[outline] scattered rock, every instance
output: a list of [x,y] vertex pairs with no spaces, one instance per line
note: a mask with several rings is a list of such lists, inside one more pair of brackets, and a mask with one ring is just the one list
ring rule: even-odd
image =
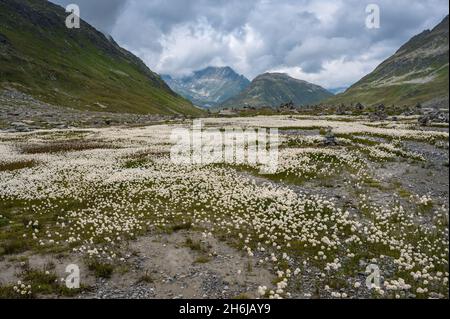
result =
[[385,107],[384,104],[380,104],[377,108],[377,110],[372,113],[369,117],[372,122],[379,121],[385,121],[388,117],[388,116],[385,111]]
[[431,124],[432,123],[449,123],[449,113],[445,113],[440,111],[434,111],[421,116],[418,120],[419,124],[422,126],[427,126]]
[[365,108],[365,106],[358,102],[355,106],[355,109],[359,111],[363,111]]
[[66,129],[70,127],[105,127],[114,124],[119,124],[132,123],[135,125],[150,125],[159,123],[163,121],[177,121],[182,119],[182,116],[167,116],[117,113],[112,113],[104,111],[85,111],[64,107],[55,106],[41,102],[28,95],[14,89],[10,89],[0,90],[0,117],[7,127],[7,132],[27,132],[36,129]]
[[327,146],[333,146],[338,145],[338,143],[334,134],[331,128],[328,128],[326,133],[325,136],[324,145]]

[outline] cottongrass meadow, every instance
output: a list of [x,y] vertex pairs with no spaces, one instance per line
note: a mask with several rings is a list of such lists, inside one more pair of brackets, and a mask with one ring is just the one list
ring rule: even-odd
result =
[[[401,117],[395,122],[371,122],[363,117],[328,116],[319,117],[297,116],[264,116],[249,118],[219,118],[203,119],[205,126],[218,128],[239,127],[278,128],[280,135],[278,170],[272,174],[260,174],[258,165],[217,163],[205,165],[174,164],[170,157],[172,130],[177,127],[190,127],[193,122],[172,123],[143,127],[113,127],[109,128],[37,131],[29,133],[0,133],[0,259],[3,269],[22,269],[11,275],[0,275],[0,295],[14,298],[79,297],[88,285],[72,291],[65,286],[60,274],[50,267],[39,267],[28,264],[30,256],[62,256],[86,264],[92,273],[101,277],[129,266],[131,257],[126,244],[152,235],[185,232],[198,234],[200,243],[214,237],[256,267],[267,270],[272,279],[240,292],[256,298],[449,298],[448,269],[449,245],[448,222],[448,126],[420,128],[415,117]],[[379,268],[380,285],[366,285],[370,265]],[[324,142],[328,127],[333,131],[337,145],[326,146]],[[213,253],[206,252],[205,268],[215,257]]]

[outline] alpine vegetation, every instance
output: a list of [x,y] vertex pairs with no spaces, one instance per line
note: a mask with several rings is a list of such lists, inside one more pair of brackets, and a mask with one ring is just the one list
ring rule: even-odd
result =
[[[160,299],[178,299],[161,311],[171,314],[213,317],[227,315],[276,317],[280,310],[303,299],[449,299],[449,178],[448,3],[443,0],[402,1],[324,1],[320,0],[138,1],[0,0],[0,299],[145,299],[156,306]],[[210,299],[236,300],[212,303]],[[279,299],[295,300],[286,304]]]
[[[222,119],[203,119],[204,127],[278,127],[280,131],[278,164],[273,171],[261,173],[259,163],[226,161],[179,163],[170,157],[174,146],[173,133],[191,129],[190,125],[179,124],[129,128],[113,128],[1,134],[0,182],[2,269],[11,263],[21,271],[14,280],[24,283],[18,286],[12,282],[1,290],[9,296],[27,297],[74,293],[88,286],[93,286],[84,296],[103,295],[106,288],[95,282],[95,277],[112,278],[110,274],[119,274],[130,286],[118,286],[117,291],[130,297],[137,284],[144,297],[169,297],[166,276],[175,277],[179,287],[200,282],[205,284],[186,293],[185,297],[233,297],[243,294],[255,298],[447,298],[448,291],[448,177],[441,173],[433,176],[429,172],[449,170],[442,162],[448,160],[448,133],[437,129],[424,131],[416,128],[412,118],[405,117],[393,126],[342,117],[326,117],[319,119],[305,116],[293,117],[270,117]],[[40,282],[49,276],[60,275],[57,267],[42,269],[34,256],[47,256],[55,265],[77,262],[81,270],[81,289],[67,291],[63,282],[43,288]],[[214,272],[229,284],[218,283],[213,287],[206,286],[208,276],[198,278],[191,271]],[[372,272],[370,266],[379,269],[382,279],[379,285],[365,285]],[[325,132],[331,127],[337,145],[327,147]],[[185,256],[168,269],[165,264],[173,253]],[[83,149],[73,146],[79,143],[93,146]],[[225,256],[236,260],[231,269]],[[37,280],[30,272],[43,272]],[[139,279],[150,272],[151,279]],[[13,165],[33,161],[33,165]]]

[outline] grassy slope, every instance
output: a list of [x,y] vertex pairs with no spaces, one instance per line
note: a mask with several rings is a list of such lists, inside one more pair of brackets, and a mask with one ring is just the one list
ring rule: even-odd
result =
[[292,100],[295,105],[303,105],[317,103],[333,95],[324,89],[317,88],[317,91],[311,93],[308,91],[310,84],[289,77],[285,75],[275,74],[265,74],[256,78],[247,89],[237,96],[226,101],[223,105],[225,107],[240,107],[244,106],[261,107],[266,106],[273,107],[277,107]]
[[[448,39],[448,16],[431,31],[427,30],[415,36],[398,50],[395,55],[386,60],[371,73],[352,86],[349,90],[327,101],[331,104],[349,104],[353,103],[376,104],[383,103],[387,105],[393,104],[400,105],[413,105],[426,102],[438,98],[448,98],[449,94],[448,87],[449,80]],[[381,86],[379,84],[397,77],[403,77],[401,82],[433,76],[433,80],[423,84],[399,83]]]
[[351,88],[346,92],[335,97],[327,101],[328,103],[335,104],[355,104],[359,102],[368,105],[373,105],[383,103],[387,105],[395,104],[396,105],[405,105],[412,106],[418,103],[423,103],[439,97],[448,97],[449,69],[448,65],[438,72],[438,77],[434,80],[425,84],[406,84],[389,86],[376,88],[356,87]]
[[[111,42],[84,22],[79,30],[69,30],[65,28],[65,17],[63,9],[41,0],[26,0],[12,1],[0,2],[0,34],[6,39],[0,47],[0,81],[3,85],[14,86],[48,103],[87,110],[160,114],[175,114],[179,113],[193,115],[202,114],[199,110],[170,90],[158,76],[146,68],[140,60]],[[19,3],[21,7],[7,7],[14,2]],[[104,110],[97,103],[107,106]]]

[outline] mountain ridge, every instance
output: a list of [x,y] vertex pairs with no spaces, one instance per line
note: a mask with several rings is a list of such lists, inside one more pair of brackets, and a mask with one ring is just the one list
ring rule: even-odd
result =
[[210,108],[218,105],[231,97],[236,95],[246,88],[251,82],[242,75],[237,74],[231,67],[214,67],[210,66],[201,70],[195,71],[192,75],[176,78],[169,75],[161,75],[164,81],[176,92],[189,100],[195,104],[205,108]]
[[0,87],[13,87],[48,103],[85,110],[150,114],[185,114],[194,115],[202,112],[171,90],[159,76],[148,68],[142,60],[121,47],[113,40],[81,19],[80,29],[66,29],[65,20],[68,15],[62,7],[44,0],[1,0],[0,8]]
[[448,99],[449,37],[449,16],[447,15],[440,23],[430,30],[426,30],[416,35],[398,49],[395,54],[384,61],[372,72],[361,79],[344,92],[326,102],[333,104],[345,103],[386,104],[399,104],[412,105],[418,103],[426,103],[436,99]]
[[262,107],[279,107],[280,105],[292,102],[296,106],[300,106],[317,103],[332,96],[332,93],[317,85],[301,80],[293,78],[284,73],[268,73],[268,72],[258,76],[253,80],[248,88],[238,95],[224,102],[221,107],[226,107],[241,108],[246,106],[259,108]]

